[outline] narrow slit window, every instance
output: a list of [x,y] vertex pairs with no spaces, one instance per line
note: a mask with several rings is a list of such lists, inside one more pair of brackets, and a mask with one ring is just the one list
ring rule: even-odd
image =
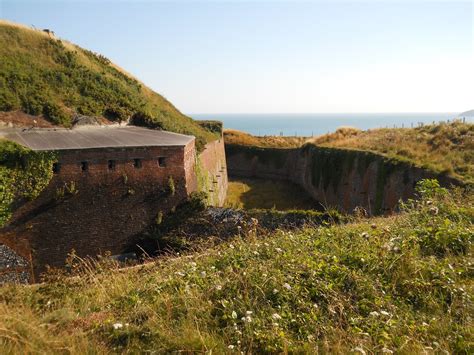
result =
[[84,172],[88,171],[89,167],[89,163],[87,161],[83,161],[82,163],[81,161],[81,170]]
[[158,166],[161,167],[166,167],[167,161],[166,157],[159,157],[158,160]]
[[140,168],[142,167],[142,163],[141,159],[137,159],[139,158],[135,159],[134,160],[134,164],[133,164],[135,168]]
[[111,170],[115,170],[116,166],[116,161],[114,160],[108,160],[108,169]]
[[56,162],[57,163],[53,163],[52,170],[54,174],[58,174],[59,173],[61,168],[61,164]]

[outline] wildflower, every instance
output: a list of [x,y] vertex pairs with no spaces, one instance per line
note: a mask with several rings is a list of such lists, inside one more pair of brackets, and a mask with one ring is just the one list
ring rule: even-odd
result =
[[393,351],[389,349],[384,347],[385,348],[382,348],[381,352],[387,354],[393,354]]
[[232,243],[231,245],[230,243],[229,248],[234,249],[234,247]]
[[246,311],[246,315],[248,316],[253,314],[253,312],[251,311]]
[[216,285],[216,290],[220,291],[221,289],[222,291],[222,286],[220,285]]
[[204,277],[202,278],[206,277],[206,271],[203,271],[200,273],[201,277]]
[[373,312],[370,312],[370,316],[374,317],[378,317],[379,316],[379,312],[375,311],[371,311]]
[[292,289],[290,285],[288,283],[284,283],[283,286],[285,288],[288,290],[291,290]]
[[381,314],[385,316],[390,316],[390,313],[386,311],[382,310],[381,312],[380,310],[380,314]]
[[366,232],[364,232],[360,234],[360,236],[366,239],[370,238],[369,237],[369,234]]
[[231,315],[233,319],[237,319],[237,314],[234,310]]
[[113,325],[113,329],[118,330],[118,329],[122,329],[123,328],[123,324],[121,323],[114,323]]
[[185,276],[185,274],[181,272],[176,272],[175,274],[179,276],[183,276],[181,277]]
[[273,291],[273,294],[277,294],[278,292],[278,290],[277,289],[273,289],[272,293]]
[[282,249],[277,247],[278,248],[275,248],[276,251],[280,253],[284,251]]
[[254,251],[253,254],[257,256],[259,255],[258,251]]
[[228,349],[232,349],[231,350],[235,348],[235,346],[234,345],[230,345],[229,344]]
[[432,215],[437,215],[439,213],[439,209],[436,207],[434,206],[429,209],[429,210]]
[[274,313],[272,316],[272,318],[275,320],[279,320],[283,318],[277,313]]

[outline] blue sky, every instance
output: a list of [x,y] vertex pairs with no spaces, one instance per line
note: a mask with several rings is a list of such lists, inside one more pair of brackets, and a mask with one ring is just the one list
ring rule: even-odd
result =
[[57,36],[103,54],[171,101],[185,113],[299,112],[456,112],[474,108],[474,1],[372,1],[358,2],[246,1],[239,2],[217,1],[210,2],[188,1],[163,2],[153,1],[44,1],[0,0],[0,17],[12,21],[54,30]]

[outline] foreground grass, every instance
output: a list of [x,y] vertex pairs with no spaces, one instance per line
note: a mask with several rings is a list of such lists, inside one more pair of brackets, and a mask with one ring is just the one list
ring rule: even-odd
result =
[[329,225],[292,232],[277,232],[273,235],[259,235],[258,230],[207,250],[202,249],[188,255],[168,257],[141,267],[121,270],[109,262],[77,265],[76,278],[52,277],[47,283],[36,286],[8,286],[0,290],[0,347],[3,353],[87,353],[169,351],[229,353],[294,352],[389,352],[411,353],[434,352],[473,353],[473,293],[472,254],[474,203],[472,195],[466,195],[462,204],[459,192],[452,195],[428,181],[421,189],[423,199],[404,208],[405,212],[393,217],[357,220],[347,225]]
[[318,204],[299,186],[289,182],[260,179],[238,178],[234,178],[229,181],[226,203],[226,207],[242,209],[265,209],[288,210],[299,210],[318,209]]

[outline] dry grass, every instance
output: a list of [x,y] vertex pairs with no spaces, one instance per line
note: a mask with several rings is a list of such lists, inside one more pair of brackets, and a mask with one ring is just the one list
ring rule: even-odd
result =
[[297,137],[275,136],[254,136],[244,132],[236,130],[224,130],[224,136],[226,144],[233,144],[250,146],[265,147],[292,148],[298,147],[304,144],[308,139],[304,137]]
[[352,128],[340,128],[336,132],[314,138],[311,143],[321,146],[366,150],[381,154],[398,159],[412,162],[419,166],[428,168],[438,172],[445,173],[468,182],[474,182],[474,124],[464,123],[458,121],[448,124],[429,125],[422,127],[401,129],[378,129],[363,131]]
[[187,255],[165,257],[143,266],[121,270],[112,262],[105,259],[96,263],[75,264],[77,278],[51,277],[47,283],[34,286],[7,286],[0,289],[0,353],[68,353],[76,354],[115,353],[309,353],[348,353],[359,347],[368,353],[472,353],[473,336],[472,311],[473,278],[472,274],[473,196],[450,195],[430,183],[423,186],[424,197],[407,208],[403,214],[386,218],[361,219],[347,225],[329,225],[289,232],[279,231],[268,235],[246,234],[208,249],[198,249]]

